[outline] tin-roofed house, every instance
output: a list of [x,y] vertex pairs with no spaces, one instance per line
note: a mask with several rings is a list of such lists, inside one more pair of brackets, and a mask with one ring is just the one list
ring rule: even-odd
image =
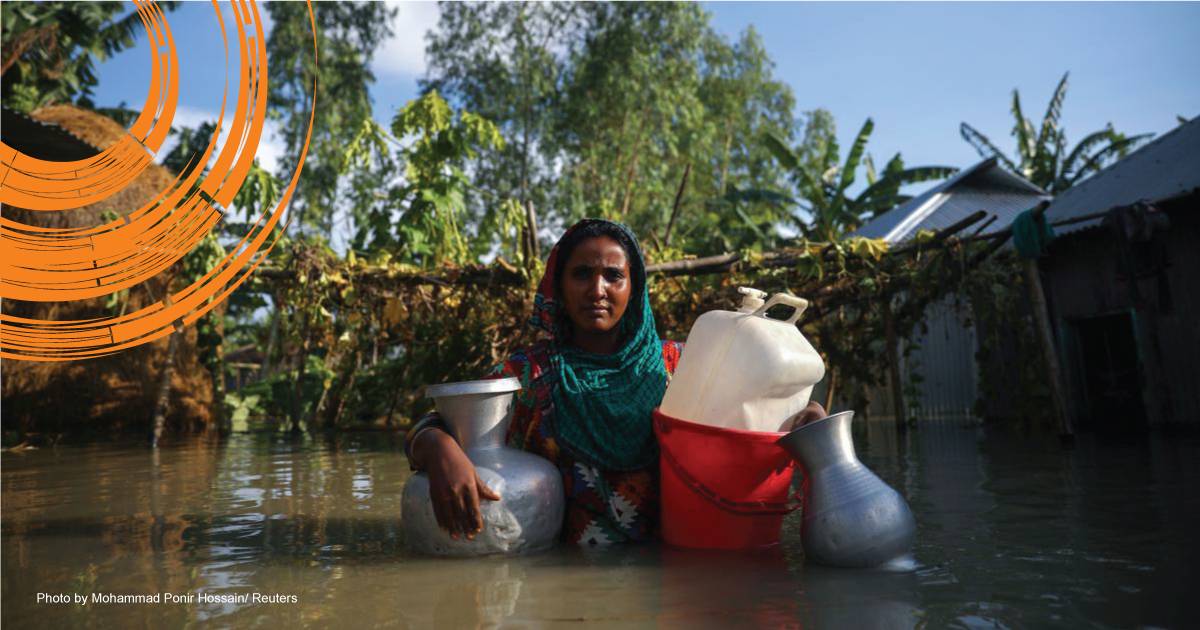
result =
[[[999,165],[995,158],[989,158],[961,171],[956,175],[869,222],[852,235],[884,239],[894,247],[912,239],[923,230],[938,231],[947,228],[981,210],[989,215],[970,229],[982,226],[981,235],[1006,230],[1018,214],[1052,197],[1042,189]],[[915,372],[922,378],[915,385],[915,395],[905,403],[916,408],[916,416],[928,419],[967,419],[976,415],[979,392],[979,369],[976,363],[977,329],[969,323],[969,309],[953,295],[926,308],[923,324],[909,341],[914,346],[900,362],[901,382],[908,383]],[[891,391],[885,387],[871,390],[869,407],[864,411],[873,418],[895,418]],[[1004,416],[1007,411],[1002,401],[985,401],[984,416]]]
[[1156,425],[1200,423],[1200,118],[1194,118],[1059,195],[1045,212],[1052,224],[1075,219],[1075,223],[1056,227],[1057,236],[1040,262],[1046,296],[1063,366],[1069,405],[1080,429],[1143,428]]

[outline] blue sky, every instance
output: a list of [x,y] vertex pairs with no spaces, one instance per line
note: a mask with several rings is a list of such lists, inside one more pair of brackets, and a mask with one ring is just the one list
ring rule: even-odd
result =
[[[1014,147],[1010,109],[1012,89],[1019,88],[1025,115],[1039,121],[1062,73],[1072,72],[1062,122],[1072,143],[1111,121],[1119,132],[1161,134],[1176,126],[1176,114],[1190,118],[1200,114],[1200,3],[1045,3],[1041,2],[831,3],[704,2],[716,29],[732,39],[752,24],[762,36],[778,77],[791,86],[797,98],[797,112],[823,107],[835,114],[840,144],[847,148],[867,116],[876,124],[868,149],[880,163],[901,150],[908,166],[939,164],[964,167],[979,161],[978,155],[959,135],[959,122],[968,121],[1007,152]],[[190,2],[166,16],[176,41],[181,65],[180,110],[175,123],[194,125],[219,113],[226,72],[218,22],[211,2]],[[438,8],[434,3],[401,2],[395,35],[377,55],[374,67],[379,83],[372,90],[378,120],[389,122],[394,111],[417,94],[417,79],[424,73],[423,33],[437,25]],[[100,66],[97,105],[141,104],[150,85],[149,45],[144,41]],[[281,153],[278,143],[267,140],[258,155],[271,167]],[[228,28],[232,9],[222,2]],[[239,63],[233,49],[229,67]]]

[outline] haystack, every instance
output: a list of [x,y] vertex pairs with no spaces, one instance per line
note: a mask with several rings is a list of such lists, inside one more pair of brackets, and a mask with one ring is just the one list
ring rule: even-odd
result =
[[[165,338],[102,358],[62,362],[0,360],[0,403],[6,440],[16,433],[80,433],[94,431],[106,433],[149,429],[169,339]],[[127,131],[115,121],[96,112],[69,105],[56,105],[37,110],[27,116],[4,109],[3,141],[25,154],[44,160],[69,161],[95,155],[119,141]],[[178,346],[167,420],[170,431],[203,431],[214,427],[219,416],[215,408],[211,376],[199,362],[196,326],[187,326]],[[144,205],[176,179],[166,168],[151,164],[125,189],[100,202],[68,211],[36,211],[3,205],[0,210],[5,218],[30,226],[64,228],[102,225],[100,214],[108,209],[124,216]],[[67,302],[29,302],[3,298],[2,307],[5,314],[47,321],[80,320],[118,315],[121,306],[109,309],[107,297]],[[132,313],[163,298],[168,291],[167,280],[177,271],[173,268],[130,288],[125,312]]]

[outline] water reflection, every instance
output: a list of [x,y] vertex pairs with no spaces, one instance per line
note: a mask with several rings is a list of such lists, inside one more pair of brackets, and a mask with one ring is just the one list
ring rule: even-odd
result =
[[[585,550],[562,548],[529,557],[449,561],[416,557],[407,550],[399,522],[401,490],[410,475],[397,441],[379,436],[300,442],[268,435],[239,435],[225,442],[191,442],[153,452],[136,445],[54,449],[2,455],[0,531],[0,621],[13,627],[258,626],[265,622],[319,627],[480,628],[581,626],[655,628],[847,628],[1114,626],[1187,627],[1190,570],[1200,559],[1191,529],[1199,520],[1200,457],[1195,441],[1155,439],[1112,443],[1083,438],[1074,450],[1062,450],[1054,439],[943,421],[898,437],[887,425],[860,424],[855,434],[860,459],[906,496],[919,522],[914,570],[904,572],[839,570],[807,565],[798,538],[799,514],[787,518],[782,546],[756,553],[702,552],[651,545]],[[294,594],[297,603],[37,604],[38,593]]]

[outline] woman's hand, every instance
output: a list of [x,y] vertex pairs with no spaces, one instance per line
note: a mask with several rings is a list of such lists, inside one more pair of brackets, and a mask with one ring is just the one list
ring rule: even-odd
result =
[[438,525],[456,541],[462,536],[472,540],[484,527],[480,498],[497,502],[502,498],[489,488],[480,478],[473,464],[452,437],[440,430],[427,430],[417,437],[412,449],[417,465],[427,471],[430,487],[430,496]]
[[814,401],[810,401],[804,409],[785,422],[781,430],[783,432],[789,432],[811,422],[824,418],[828,415],[822,405]]

